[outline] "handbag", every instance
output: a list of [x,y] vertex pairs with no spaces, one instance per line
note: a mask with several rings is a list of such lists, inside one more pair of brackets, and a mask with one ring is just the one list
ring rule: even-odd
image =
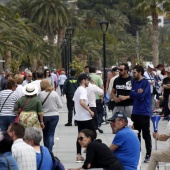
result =
[[2,108],[3,108],[5,103],[9,97],[13,92],[11,92],[7,97],[1,107],[0,112],[1,114]]
[[23,106],[18,109],[18,113],[16,119],[15,117],[14,122],[19,122],[19,118],[20,114],[30,99],[29,97],[24,104],[23,105]]

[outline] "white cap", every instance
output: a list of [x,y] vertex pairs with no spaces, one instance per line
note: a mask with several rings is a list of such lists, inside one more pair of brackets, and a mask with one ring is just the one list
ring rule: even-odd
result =
[[97,69],[96,74],[102,74],[102,73],[99,69],[98,71]]
[[154,68],[153,64],[149,64],[148,67],[149,67],[153,69],[154,69]]

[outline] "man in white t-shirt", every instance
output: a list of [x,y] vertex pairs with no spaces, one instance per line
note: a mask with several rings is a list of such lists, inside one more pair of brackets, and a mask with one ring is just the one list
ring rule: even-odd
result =
[[[166,149],[164,150],[158,150],[152,151],[149,163],[147,169],[148,170],[155,170],[158,163],[159,162],[170,162],[170,149]],[[161,134],[153,132],[153,138],[157,139],[155,140],[163,141],[167,141],[170,137],[170,122],[168,122],[166,129],[164,134]]]
[[38,91],[37,96],[41,91],[40,82],[43,80],[44,76],[43,70],[39,70],[38,72],[37,70],[36,76],[36,80],[32,82],[30,82],[34,84],[38,87]]
[[[90,77],[87,74],[83,73],[84,74],[80,74],[78,78],[78,81],[80,85],[75,92],[73,98],[74,103],[75,107],[75,111],[76,113],[74,117],[78,126],[78,132],[79,132],[83,129],[89,129],[93,131],[96,138],[96,132],[93,121],[92,117],[94,116],[94,112],[90,110],[90,109],[88,106],[88,102],[87,91],[86,87],[88,87]],[[76,162],[80,162],[84,161],[84,159],[81,155],[81,147],[77,140],[77,157]]]

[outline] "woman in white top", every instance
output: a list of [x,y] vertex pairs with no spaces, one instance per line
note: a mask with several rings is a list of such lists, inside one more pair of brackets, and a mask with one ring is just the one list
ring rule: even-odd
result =
[[38,95],[42,103],[43,111],[44,114],[43,117],[45,127],[43,130],[43,137],[44,145],[52,151],[52,148],[54,144],[54,136],[55,130],[59,120],[59,113],[58,108],[61,108],[63,105],[57,92],[53,90],[53,89],[50,84],[48,80],[42,80],[40,84],[42,92]]

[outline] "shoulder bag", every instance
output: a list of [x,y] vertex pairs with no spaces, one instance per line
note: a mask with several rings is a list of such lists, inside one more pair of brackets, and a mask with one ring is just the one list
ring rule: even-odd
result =
[[52,91],[50,91],[42,103],[42,105],[43,105],[49,96]]
[[23,106],[18,109],[18,113],[16,118],[15,118],[14,122],[19,122],[19,118],[20,114],[30,99],[31,98],[28,98],[23,105]]

